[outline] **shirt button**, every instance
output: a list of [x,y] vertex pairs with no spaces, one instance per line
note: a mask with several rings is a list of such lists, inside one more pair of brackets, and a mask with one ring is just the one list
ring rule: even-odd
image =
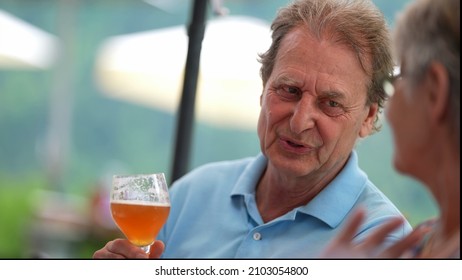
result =
[[260,233],[259,232],[255,232],[253,235],[253,239],[257,241],[260,240],[261,240],[262,237]]

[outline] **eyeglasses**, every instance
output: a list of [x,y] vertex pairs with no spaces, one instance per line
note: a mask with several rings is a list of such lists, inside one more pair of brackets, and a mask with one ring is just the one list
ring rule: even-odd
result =
[[395,86],[395,82],[400,79],[402,78],[402,76],[399,67],[395,67],[392,75],[385,79],[382,84],[384,92],[386,93],[389,98],[394,94],[396,89]]

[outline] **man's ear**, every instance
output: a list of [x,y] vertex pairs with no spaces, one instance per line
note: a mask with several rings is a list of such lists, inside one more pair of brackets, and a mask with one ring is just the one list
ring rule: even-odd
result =
[[379,108],[377,103],[374,103],[369,106],[368,112],[365,119],[363,121],[362,126],[359,132],[359,137],[364,138],[371,134],[373,132],[374,124],[378,114]]

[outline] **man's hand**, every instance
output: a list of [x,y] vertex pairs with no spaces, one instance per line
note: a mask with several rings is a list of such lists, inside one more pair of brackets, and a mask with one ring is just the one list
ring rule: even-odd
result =
[[139,259],[156,258],[160,258],[164,250],[165,246],[162,241],[156,240],[151,246],[149,257],[140,247],[134,245],[125,239],[116,239],[111,241],[110,241],[101,249],[95,252],[93,256],[94,259]]

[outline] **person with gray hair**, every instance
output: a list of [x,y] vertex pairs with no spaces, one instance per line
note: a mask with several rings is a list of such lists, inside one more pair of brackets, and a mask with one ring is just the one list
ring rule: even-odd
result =
[[355,147],[358,140],[380,129],[377,117],[387,97],[381,83],[393,67],[389,31],[382,13],[370,0],[296,0],[280,10],[272,24],[272,43],[268,50],[260,56],[263,91],[260,98],[261,110],[257,128],[261,152],[254,157],[208,164],[195,169],[173,183],[170,190],[171,212],[148,256],[124,239],[111,240],[101,249],[93,253],[95,258],[316,258],[332,238],[336,236],[350,213],[359,207],[364,208],[367,214],[360,233],[353,239],[359,243],[381,225],[394,218],[404,221],[396,230],[387,234],[385,246],[391,245],[411,231],[411,227],[397,208],[368,178],[360,168]]
[[354,237],[361,223],[363,214],[359,212],[353,216],[343,231],[322,255],[326,257],[371,257],[392,258],[396,257],[413,258],[460,258],[460,0],[415,0],[398,16],[394,34],[394,45],[395,55],[399,64],[400,73],[395,75],[385,84],[389,95],[392,95],[385,113],[393,131],[395,147],[394,165],[397,170],[418,180],[429,190],[439,208],[439,216],[424,222],[415,229],[413,233],[385,250],[377,250],[377,244],[381,245],[382,238],[394,225],[386,225],[376,234],[369,236],[365,246],[355,246]]

